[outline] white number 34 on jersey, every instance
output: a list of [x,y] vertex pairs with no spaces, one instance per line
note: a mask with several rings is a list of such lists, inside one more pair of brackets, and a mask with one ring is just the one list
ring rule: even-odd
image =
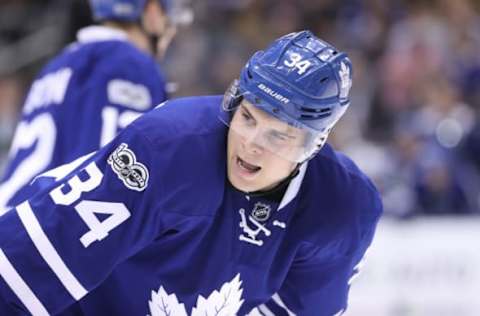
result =
[[[101,201],[80,200],[81,194],[85,192],[90,192],[99,186],[103,178],[103,174],[93,161],[82,170],[88,175],[88,179],[82,181],[78,175],[71,178],[68,182],[57,187],[50,192],[51,199],[57,204],[66,206],[75,204],[74,208],[90,230],[82,235],[80,241],[86,249],[89,246],[95,241],[99,241],[108,236],[109,232],[129,218],[131,214],[127,207],[122,203],[107,202]],[[62,178],[79,166],[87,159],[91,156],[91,154],[79,158],[68,165],[63,165],[44,174],[40,177],[53,177],[57,179]],[[95,214],[109,215],[101,221],[98,218]]]

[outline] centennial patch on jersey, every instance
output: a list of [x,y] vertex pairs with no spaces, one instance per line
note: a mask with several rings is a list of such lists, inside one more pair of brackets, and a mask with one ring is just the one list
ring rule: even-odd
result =
[[132,82],[125,80],[117,79],[113,79],[108,82],[107,89],[108,98],[111,103],[116,104],[122,105],[133,109],[139,111],[144,111],[150,108],[152,102],[150,93],[149,88],[142,84],[136,84]]
[[271,207],[263,203],[259,202],[254,205],[254,208],[251,213],[252,217],[256,220],[262,222],[267,221],[270,216],[271,208]]
[[109,157],[107,161],[111,166],[113,171],[117,174],[119,179],[130,189],[137,191],[142,191],[148,186],[149,173],[147,168],[141,162],[137,162],[135,154],[132,150],[128,149],[128,144],[122,143],[119,147],[118,146]]

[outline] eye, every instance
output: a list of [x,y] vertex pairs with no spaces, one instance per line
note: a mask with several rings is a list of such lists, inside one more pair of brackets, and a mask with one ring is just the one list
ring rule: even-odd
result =
[[254,118],[247,112],[242,110],[241,113],[241,117],[244,122],[248,124],[254,124],[255,122]]
[[269,138],[271,143],[275,145],[282,145],[290,141],[291,137],[288,135],[274,131],[271,131],[269,134]]
[[283,142],[288,140],[289,139],[288,136],[276,133],[275,134],[274,132],[273,137],[279,141],[282,141]]
[[246,112],[242,112],[242,116],[244,119],[245,120],[250,120],[251,118]]

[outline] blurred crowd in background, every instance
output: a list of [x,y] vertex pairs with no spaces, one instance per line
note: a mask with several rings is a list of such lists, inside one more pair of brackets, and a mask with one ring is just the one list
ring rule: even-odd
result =
[[[227,0],[191,1],[195,16],[194,23],[179,33],[162,64],[169,79],[172,96],[222,94],[253,52],[264,47],[278,36],[307,28],[349,54],[355,66],[350,109],[331,134],[330,143],[350,155],[375,182],[383,195],[386,214],[396,218],[406,219],[421,215],[462,214],[480,214],[480,2],[475,0]],[[39,68],[65,45],[74,40],[77,29],[91,23],[87,0],[1,0],[0,5],[0,173],[7,157],[7,152],[28,86]]]

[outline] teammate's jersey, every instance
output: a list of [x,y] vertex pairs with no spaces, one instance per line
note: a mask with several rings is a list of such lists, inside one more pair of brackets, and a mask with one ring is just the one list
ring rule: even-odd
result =
[[48,172],[34,181],[39,193],[0,217],[0,309],[19,308],[36,315],[56,314],[65,315],[268,315],[269,299],[287,307],[293,314],[319,316],[340,314],[346,305],[349,283],[372,239],[382,208],[378,193],[372,184],[351,161],[326,145],[315,158],[302,165],[297,176],[292,179],[280,203],[248,195],[233,188],[226,177],[226,147],[227,127],[219,120],[221,96],[175,99],[142,116],[99,151]]
[[16,205],[28,196],[28,183],[39,173],[70,161],[80,156],[97,149],[111,140],[118,132],[139,115],[165,100],[165,82],[154,59],[141,51],[128,41],[125,33],[104,27],[94,26],[79,30],[78,41],[68,46],[41,71],[32,85],[24,103],[22,116],[15,133],[5,173],[0,180],[0,214],[6,205]]

